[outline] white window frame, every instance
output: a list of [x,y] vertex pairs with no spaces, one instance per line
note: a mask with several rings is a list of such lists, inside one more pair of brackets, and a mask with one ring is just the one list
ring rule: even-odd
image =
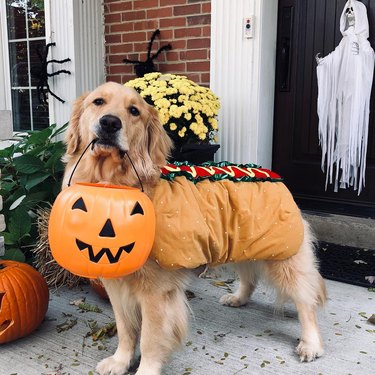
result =
[[[11,98],[9,66],[9,61],[7,26],[5,0],[0,0],[0,83],[3,87],[0,91],[0,141],[3,139],[7,139],[11,138],[13,133],[12,114]],[[0,147],[6,147],[8,143],[6,142],[1,142]]]
[[[75,0],[45,0],[45,13],[46,43],[56,42],[56,48],[50,48],[49,59],[63,59],[69,57],[72,61],[62,66],[51,67],[52,70],[65,69],[71,71],[71,75],[54,77],[49,83],[52,91],[63,98],[67,102],[63,104],[50,96],[49,101],[49,112],[50,124],[56,123],[59,127],[69,120],[72,102],[84,92],[92,89],[105,82],[104,13],[102,0],[79,1]],[[8,44],[6,9],[5,0],[0,0],[0,83],[4,82],[4,92],[0,89],[0,110],[12,111],[11,96],[11,89]]]
[[7,44],[8,39],[6,9],[5,0],[0,0],[0,82],[3,82],[4,91],[0,90],[0,110],[12,110],[11,103],[10,78],[9,71],[10,73],[9,61],[8,42]]
[[[11,127],[11,131],[5,131],[4,135],[0,128],[0,141],[3,138],[8,139],[14,135],[12,117],[13,110],[12,105],[11,92],[12,88],[10,78],[10,66],[9,45],[9,41],[6,6],[6,0],[0,0],[0,82],[4,82],[4,90],[0,90],[0,111],[10,111]],[[13,87],[16,89],[31,89],[31,76],[29,76],[29,86]],[[32,40],[47,40],[47,28],[46,31],[46,36],[42,37],[32,38]],[[24,38],[20,39],[20,41],[29,41],[28,35]],[[30,97],[30,113],[32,113],[32,101]],[[31,114],[31,128],[33,128],[33,117]],[[49,0],[44,0],[45,6],[46,7]],[[49,109],[49,118],[51,118],[51,109]],[[28,52],[28,66],[29,64],[30,55]],[[49,22],[46,18],[45,23]],[[11,41],[17,41],[16,39]]]

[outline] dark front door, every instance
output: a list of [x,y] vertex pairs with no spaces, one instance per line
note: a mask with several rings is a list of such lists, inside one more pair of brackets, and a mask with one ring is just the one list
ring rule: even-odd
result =
[[[331,184],[325,191],[325,174],[320,170],[321,150],[318,143],[317,88],[316,66],[315,55],[320,52],[324,56],[333,51],[342,38],[339,27],[340,19],[346,0],[279,0],[277,60],[275,111],[273,161],[273,169],[282,175],[301,207],[306,209],[315,208],[325,211],[370,217],[375,217],[375,89],[372,96],[367,156],[366,185],[359,196],[352,188],[335,193]],[[367,8],[370,27],[370,44],[375,48],[375,0],[363,0]]]

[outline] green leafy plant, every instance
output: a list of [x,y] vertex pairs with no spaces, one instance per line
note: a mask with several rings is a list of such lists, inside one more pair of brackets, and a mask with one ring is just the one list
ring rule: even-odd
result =
[[61,183],[64,166],[61,159],[66,150],[63,141],[55,141],[56,137],[66,129],[67,124],[58,129],[55,124],[41,131],[33,131],[16,135],[10,146],[0,150],[0,167],[2,175],[0,186],[0,194],[3,198],[4,207],[2,213],[5,217],[6,225],[6,230],[0,233],[4,238],[5,246],[5,254],[2,258],[24,261],[31,257],[31,251],[37,241],[38,236],[37,225],[37,210],[52,204],[61,188]]

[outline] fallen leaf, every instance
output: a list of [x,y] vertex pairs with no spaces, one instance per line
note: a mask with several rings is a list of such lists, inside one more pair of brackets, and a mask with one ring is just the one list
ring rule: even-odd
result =
[[211,284],[218,287],[228,287],[228,286],[225,281],[212,281]]
[[103,311],[97,305],[93,305],[88,303],[83,302],[81,303],[80,303],[76,306],[83,312],[93,312],[100,313]]
[[189,290],[187,290],[186,289],[185,294],[188,300],[190,300],[194,298],[196,298],[196,296],[194,292]]
[[114,336],[117,332],[116,322],[111,322],[106,324],[102,327],[99,327],[96,321],[93,321],[88,324],[91,330],[91,331],[87,333],[86,337],[91,336],[94,342],[106,338],[110,338]]
[[78,306],[80,304],[85,302],[86,298],[84,297],[80,298],[79,299],[70,301],[69,304],[72,305]]
[[69,330],[70,329],[74,327],[77,323],[77,318],[75,319],[68,319],[63,323],[60,324],[56,326],[56,329],[58,333]]
[[62,364],[60,364],[56,367],[55,368],[54,372],[46,373],[41,374],[43,375],[62,375],[63,373],[61,371],[63,367]]

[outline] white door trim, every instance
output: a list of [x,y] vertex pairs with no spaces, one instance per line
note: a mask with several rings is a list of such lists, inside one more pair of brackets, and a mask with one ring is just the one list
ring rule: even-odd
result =
[[0,110],[12,110],[11,104],[10,77],[8,42],[7,22],[6,15],[6,5],[5,0],[0,0],[0,82],[2,82],[3,90],[0,90]]
[[[278,0],[212,0],[211,29],[211,65],[210,69],[211,87],[221,101],[221,107],[219,115],[219,142],[221,146],[217,154],[217,160],[226,160],[238,163],[256,163],[269,168],[272,160],[273,113],[274,103],[274,94],[276,59],[277,13]],[[254,27],[253,38],[247,39],[244,34],[245,19],[253,15]]]

